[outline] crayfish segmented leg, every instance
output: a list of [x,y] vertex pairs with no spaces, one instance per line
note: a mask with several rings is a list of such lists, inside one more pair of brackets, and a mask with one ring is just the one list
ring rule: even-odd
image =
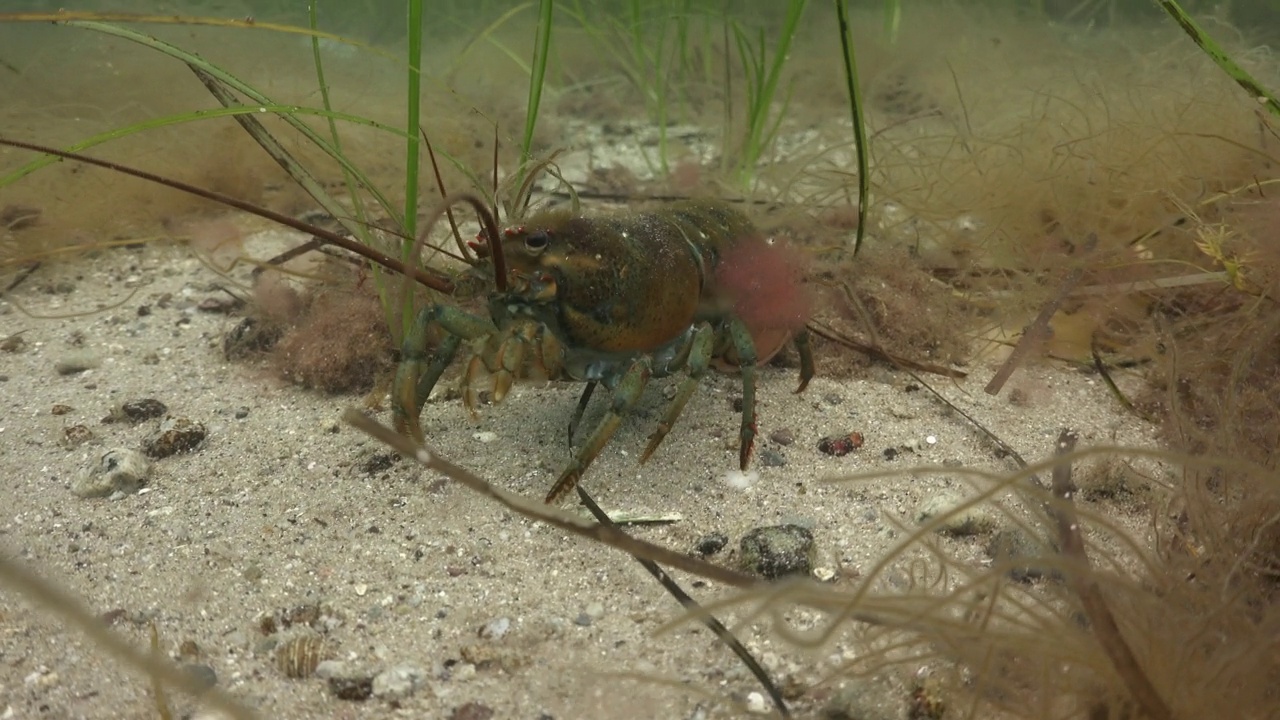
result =
[[648,358],[642,356],[631,363],[614,388],[610,408],[587,440],[564,470],[545,498],[546,503],[556,503],[576,486],[581,477],[612,437],[620,425],[622,420],[634,407],[644,390],[652,373]]
[[690,342],[686,364],[688,375],[682,382],[666,413],[650,437],[647,446],[640,458],[640,464],[645,463],[669,433],[690,398],[697,388],[702,376],[710,364],[714,348],[715,333],[709,323],[702,323],[695,332]]

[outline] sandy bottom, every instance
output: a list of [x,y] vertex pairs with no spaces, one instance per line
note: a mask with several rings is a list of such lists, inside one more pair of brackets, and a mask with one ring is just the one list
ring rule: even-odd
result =
[[[104,252],[34,276],[8,298],[39,314],[64,314],[132,298],[110,309],[63,319],[32,319],[0,301],[0,337],[22,332],[24,351],[0,354],[1,551],[62,585],[139,648],[146,648],[152,620],[169,657],[214,670],[219,686],[269,718],[478,717],[520,718],[729,717],[747,712],[745,702],[759,686],[709,632],[692,623],[655,635],[680,609],[629,557],[512,514],[405,461],[379,462],[384,448],[339,420],[360,398],[326,397],[281,383],[259,367],[224,361],[221,339],[239,319],[195,309],[220,279],[181,248],[149,246]],[[643,468],[635,461],[664,406],[662,380],[597,461],[585,481],[605,508],[682,515],[680,522],[634,528],[636,535],[683,551],[711,532],[728,534],[730,546],[712,559],[733,565],[738,541],[751,528],[790,521],[811,527],[817,540],[817,566],[847,586],[902,537],[889,518],[911,522],[919,503],[945,490],[965,487],[943,469],[855,484],[827,482],[841,474],[926,466],[1015,470],[969,425],[897,372],[876,368],[863,377],[818,377],[806,393],[794,396],[795,372],[766,367],[760,380],[757,481],[744,490],[725,480],[736,465],[735,377],[709,377],[658,454]],[[0,717],[156,717],[149,681],[10,589],[0,590]],[[569,456],[564,433],[579,387],[519,388],[475,424],[457,401],[430,403],[422,419],[429,440],[440,452],[503,487],[540,498]],[[1031,460],[1044,458],[1062,426],[1079,429],[1083,445],[1153,445],[1152,430],[1121,414],[1098,378],[1060,368],[1027,368],[1013,382],[1029,399],[1018,406],[981,392],[992,370],[980,367],[963,384],[937,383],[949,397]],[[196,451],[156,461],[144,490],[113,499],[84,499],[71,492],[82,471],[112,447],[137,448],[161,421],[102,423],[121,402],[160,399],[173,415],[204,424],[208,438]],[[423,681],[408,697],[351,701],[335,698],[324,678],[289,679],[278,669],[270,646],[306,625],[305,605],[346,673],[373,675],[400,665],[418,669]],[[799,716],[816,715],[841,680],[827,676],[857,649],[857,638],[842,633],[818,650],[796,650],[771,635],[767,621],[738,627],[741,637],[777,676],[811,688],[793,702]],[[851,431],[863,433],[865,447],[840,459],[817,451],[820,437]],[[983,537],[945,541],[957,556],[984,562]],[[62,376],[55,365],[85,355],[98,367]],[[725,596],[724,589],[681,578],[700,600]],[[87,426],[94,439],[68,448],[66,427]],[[197,711],[196,701],[174,697],[177,716]],[[768,438],[779,429],[790,429],[795,443],[784,446]],[[779,468],[758,461],[766,448],[786,459]],[[70,295],[42,290],[63,281],[75,284]],[[788,618],[801,627],[819,619],[794,611]],[[267,616],[277,619],[278,636],[263,634]],[[885,449],[913,448],[888,460]]]

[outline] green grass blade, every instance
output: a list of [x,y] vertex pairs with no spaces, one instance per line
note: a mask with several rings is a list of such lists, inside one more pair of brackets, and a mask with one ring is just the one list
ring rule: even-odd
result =
[[[900,31],[902,13],[901,0],[884,0],[884,31],[886,38],[891,45],[897,43]],[[840,9],[839,12],[845,12],[845,4],[842,0],[838,0],[837,4]]]
[[858,170],[859,202],[858,211],[858,225],[856,231],[854,252],[855,256],[860,249],[864,236],[867,223],[867,213],[869,204],[870,182],[867,132],[862,107],[861,97],[857,75],[856,61],[848,19],[846,0],[836,0],[838,20],[847,90],[855,139]]
[[[327,112],[333,112],[329,86],[326,80],[321,50],[318,23],[318,0],[309,0],[308,5],[309,28],[314,32],[310,37],[314,69],[323,107]],[[352,174],[343,167],[344,184],[352,201],[356,218],[361,227],[367,227],[367,219],[362,196]],[[332,143],[337,152],[342,153],[341,137],[337,127],[336,119],[331,116],[326,119]]]
[[1175,0],[1157,0],[1158,4],[1178,23],[1193,41],[1207,55],[1240,86],[1275,116],[1280,117],[1280,104],[1272,93],[1266,89],[1247,72],[1230,58],[1229,54],[1188,15]]
[[[351,225],[348,229],[362,237],[365,229],[347,218],[347,210],[323,189],[323,185],[307,168],[297,161],[253,115],[236,115],[235,118],[248,133],[325,211],[345,225]],[[240,105],[237,97],[218,80],[200,68],[192,67],[197,76],[215,98],[226,107],[236,107]]]
[[[64,24],[128,40],[158,51],[194,68],[198,68],[219,81],[225,86],[248,97],[253,103],[268,106],[277,105],[264,94],[217,66],[199,56],[143,33],[111,24],[85,21],[75,21]],[[364,189],[372,195],[382,207],[397,223],[401,223],[400,210],[392,205],[363,172],[311,127],[291,114],[282,114],[281,118],[352,174]]]
[[522,138],[520,167],[522,173],[531,158],[533,139],[536,126],[550,48],[554,4],[553,0],[539,0],[539,13],[529,86],[528,100]]
[[[407,16],[408,28],[408,79],[406,91],[407,112],[406,127],[407,136],[406,153],[404,213],[405,243],[407,252],[416,236],[416,225],[419,181],[418,177],[421,146],[421,140],[418,132],[421,124],[421,74],[423,19],[422,0],[408,0]],[[411,313],[406,315],[406,322],[411,322]]]

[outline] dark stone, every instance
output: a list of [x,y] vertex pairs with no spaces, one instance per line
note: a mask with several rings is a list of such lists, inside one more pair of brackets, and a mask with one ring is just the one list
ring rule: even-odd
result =
[[206,437],[206,430],[203,425],[185,418],[169,418],[164,421],[156,431],[143,441],[143,452],[150,457],[158,459],[167,457],[180,453],[189,453],[198,448]]
[[1020,582],[1029,582],[1042,578],[1058,578],[1061,574],[1056,570],[1045,566],[1043,559],[1056,555],[1057,551],[1053,546],[1037,537],[1032,536],[1017,527],[1008,527],[998,531],[987,545],[986,552],[996,563],[1011,564],[1007,571],[1010,578]]
[[769,579],[774,579],[791,575],[808,575],[812,570],[815,547],[812,531],[797,525],[779,525],[753,529],[740,540],[740,561],[746,570]]
[[701,538],[694,544],[694,553],[703,557],[705,557],[716,554],[726,546],[728,542],[728,536],[722,533],[712,533]]
[[169,410],[163,402],[153,398],[125,401],[121,406],[120,411],[124,418],[134,423],[138,423],[150,419],[164,416]]
[[358,677],[332,677],[328,679],[329,690],[336,698],[349,701],[363,701],[372,696],[373,688],[373,678],[368,676]]
[[787,465],[787,460],[782,454],[775,450],[766,447],[761,449],[759,457],[761,465],[765,467],[781,467]]

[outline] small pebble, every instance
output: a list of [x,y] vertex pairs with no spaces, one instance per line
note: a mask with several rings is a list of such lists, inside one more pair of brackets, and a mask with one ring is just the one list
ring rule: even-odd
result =
[[787,463],[786,457],[771,448],[765,447],[760,450],[759,459],[761,465],[765,467],[784,467]]
[[71,406],[63,404],[54,404],[51,409],[51,414],[56,416],[65,415],[72,411]]
[[986,551],[989,557],[998,563],[1009,563],[1008,576],[1019,582],[1026,582],[1045,577],[1058,577],[1060,573],[1034,561],[1044,558],[1050,558],[1058,553],[1051,546],[1038,538],[1032,537],[1019,527],[1007,527],[996,532],[987,546]]
[[69,354],[56,362],[54,366],[56,372],[60,375],[71,375],[95,368],[100,365],[100,361],[95,354],[85,352]]
[[449,720],[490,720],[494,717],[495,711],[490,707],[478,702],[473,701],[460,706],[454,709],[449,716]]
[[373,677],[365,675],[366,676],[343,676],[327,678],[330,691],[336,698],[343,700],[357,702],[366,700],[373,695]]
[[163,402],[153,398],[143,398],[124,402],[120,408],[120,414],[127,420],[136,424],[150,419],[164,416],[169,410]]
[[472,434],[474,439],[482,443],[490,443],[497,439],[497,435],[495,432],[487,431],[483,431]]
[[769,713],[769,706],[761,692],[753,691],[746,696],[746,708],[748,713],[761,715]]
[[130,449],[116,448],[103,453],[94,464],[82,472],[80,479],[73,485],[72,492],[82,498],[104,497],[117,493],[134,493],[146,483],[150,470],[150,463],[142,454]]
[[234,416],[237,419],[243,419],[249,416],[250,410],[247,406],[241,406],[235,411]]
[[238,298],[230,296],[220,296],[216,297],[203,298],[197,305],[196,310],[203,312],[217,314],[226,314],[238,309],[244,305],[244,302]]
[[592,602],[584,609],[584,614],[593,619],[597,619],[603,616],[605,611],[603,604],[599,602]]
[[268,351],[276,345],[283,336],[284,331],[281,325],[251,317],[246,317],[224,336],[223,347],[224,357],[229,360],[237,360]]
[[753,529],[740,540],[740,562],[746,571],[771,579],[792,575],[809,575],[812,569],[815,546],[812,531],[796,525],[778,525]]
[[957,512],[955,508],[963,504],[966,499],[963,495],[950,491],[942,491],[924,499],[916,510],[915,522],[922,525],[937,517],[946,516],[936,532],[956,536],[966,536],[986,533],[994,528],[994,520],[979,507],[969,507]]
[[770,440],[780,445],[785,446],[791,445],[794,441],[794,435],[792,430],[785,428],[772,431],[769,435]]
[[509,631],[511,627],[511,620],[507,617],[499,617],[485,624],[479,631],[479,637],[487,639],[498,640],[504,637]]
[[707,557],[715,554],[722,550],[728,543],[728,536],[722,533],[713,533],[700,538],[695,544],[693,550],[694,553],[703,557]]
[[143,441],[143,452],[153,458],[160,459],[180,453],[188,453],[197,449],[206,437],[206,430],[203,425],[185,418],[170,417],[163,421],[158,429]]
[[217,684],[217,674],[214,668],[206,664],[191,663],[182,666],[182,671],[204,691],[213,687]]
[[864,440],[860,432],[852,432],[845,435],[823,437],[818,443],[818,449],[825,454],[840,457],[848,454],[862,447]]
[[60,442],[63,447],[69,450],[80,446],[95,439],[95,434],[86,426],[82,424],[75,424],[64,428]]
[[390,668],[380,673],[373,678],[371,688],[373,695],[385,700],[395,700],[405,698],[411,695],[425,684],[426,676],[425,672],[419,667],[405,664]]
[[16,333],[6,337],[0,341],[0,351],[8,353],[19,353],[24,351],[27,345],[25,340],[21,334]]
[[843,398],[839,395],[835,393],[828,393],[823,395],[823,401],[831,405],[838,405],[843,402]]
[[577,615],[574,620],[575,624],[582,627],[589,627],[593,621],[591,616],[584,612]]

